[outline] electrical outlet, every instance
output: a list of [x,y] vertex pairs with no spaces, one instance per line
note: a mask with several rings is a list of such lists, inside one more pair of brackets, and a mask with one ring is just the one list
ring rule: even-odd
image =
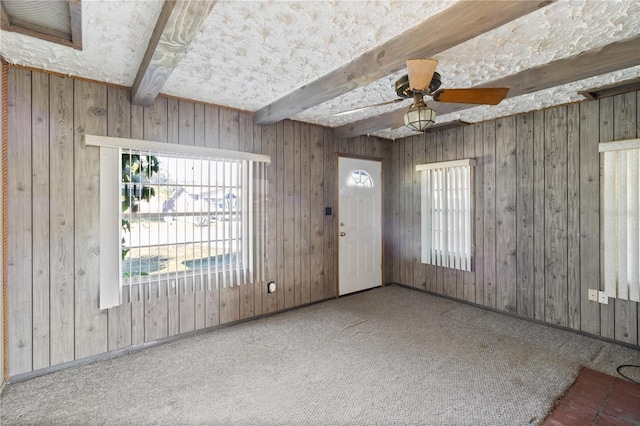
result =
[[603,291],[599,291],[598,294],[598,302],[602,304],[608,304],[608,296]]
[[589,301],[598,302],[598,290],[594,289],[589,289],[588,292],[588,299]]

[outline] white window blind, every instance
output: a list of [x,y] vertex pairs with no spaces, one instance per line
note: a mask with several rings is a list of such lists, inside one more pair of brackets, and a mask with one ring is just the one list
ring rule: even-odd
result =
[[472,262],[472,249],[473,175],[475,160],[471,159],[417,165],[415,170],[421,172],[421,257],[422,263],[452,268],[471,272]]
[[266,166],[270,161],[268,156],[239,152],[116,138],[101,137],[86,135],[84,144],[100,146],[100,308],[104,309],[121,304],[123,287],[130,292],[133,285],[157,285],[158,289],[174,287],[177,280],[190,280],[202,289],[264,282],[267,271],[264,260],[266,240]]
[[610,297],[640,302],[640,160],[640,139],[600,143],[599,148],[603,158],[603,185],[602,192],[603,214],[603,226],[602,245],[604,265],[603,277],[605,294]]

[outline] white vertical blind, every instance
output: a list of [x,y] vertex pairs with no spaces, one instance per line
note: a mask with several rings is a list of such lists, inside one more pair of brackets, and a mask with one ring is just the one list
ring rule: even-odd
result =
[[[115,286],[111,283],[119,283],[121,275],[120,252],[121,248],[119,231],[120,227],[120,192],[119,188],[121,156],[118,148],[105,148],[100,150],[100,168],[106,172],[100,174],[100,239],[100,252],[99,267],[101,272],[100,289],[100,306],[115,306],[122,303],[122,296],[120,286]],[[114,203],[117,208],[113,208]]]
[[640,139],[601,143],[599,149],[603,157],[603,234],[602,245],[604,265],[604,291],[607,296],[627,300],[640,302],[640,143]]
[[[213,285],[229,286],[264,283],[268,272],[265,265],[266,223],[266,166],[270,161],[268,156],[228,151],[86,135],[85,145],[99,146],[101,151],[101,193],[100,208],[101,216],[100,310],[121,304],[123,286],[127,285],[129,293],[125,300],[131,300],[131,286],[139,285],[138,295],[146,294],[150,297],[165,297],[176,292],[184,281],[184,292],[189,282],[197,288],[211,290]],[[128,180],[121,182],[121,160],[123,155],[151,161],[159,160],[160,172],[155,174],[155,179],[133,174],[130,166]],[[122,195],[136,193],[137,206],[123,209]],[[147,200],[141,201],[143,192],[152,189],[156,192]],[[121,220],[130,225],[130,231],[121,230]]]
[[474,159],[469,159],[454,161],[417,165],[415,170],[421,172],[421,258],[423,263],[467,271],[471,271],[472,206],[473,194],[472,190]]

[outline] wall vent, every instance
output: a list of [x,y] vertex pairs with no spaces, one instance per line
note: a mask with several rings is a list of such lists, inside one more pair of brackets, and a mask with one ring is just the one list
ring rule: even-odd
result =
[[2,30],[15,32],[29,36],[72,47],[76,49],[82,50],[81,21],[81,0],[52,0],[48,1],[20,0],[0,0],[2,13],[1,20],[1,26]]

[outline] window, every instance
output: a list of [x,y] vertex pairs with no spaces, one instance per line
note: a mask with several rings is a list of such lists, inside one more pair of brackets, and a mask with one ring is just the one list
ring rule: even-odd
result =
[[122,139],[86,136],[86,144],[100,145],[101,155],[100,169],[101,283],[100,306],[102,310],[120,303],[122,287],[198,276],[210,288],[215,285],[230,286],[263,281],[264,267],[263,260],[266,224],[264,203],[267,157],[253,154]]
[[421,259],[422,263],[452,268],[471,272],[472,233],[473,191],[473,169],[476,160],[470,159],[463,160],[417,165],[415,170],[421,172]]
[[363,170],[354,170],[349,180],[349,186],[373,187],[373,182],[371,178],[367,172]]
[[168,277],[191,275],[201,269],[221,270],[223,264],[238,264],[238,270],[243,268],[243,253],[246,248],[247,224],[245,200],[243,192],[247,178],[247,168],[243,161],[155,155],[146,155],[134,150],[122,150],[121,182],[122,198],[122,215],[121,240],[123,244],[122,253],[122,276],[126,282],[137,281],[142,277],[162,274]]
[[602,194],[603,228],[602,237],[604,289],[606,296],[639,302],[640,296],[640,139],[600,143],[599,148],[603,158],[603,185]]

